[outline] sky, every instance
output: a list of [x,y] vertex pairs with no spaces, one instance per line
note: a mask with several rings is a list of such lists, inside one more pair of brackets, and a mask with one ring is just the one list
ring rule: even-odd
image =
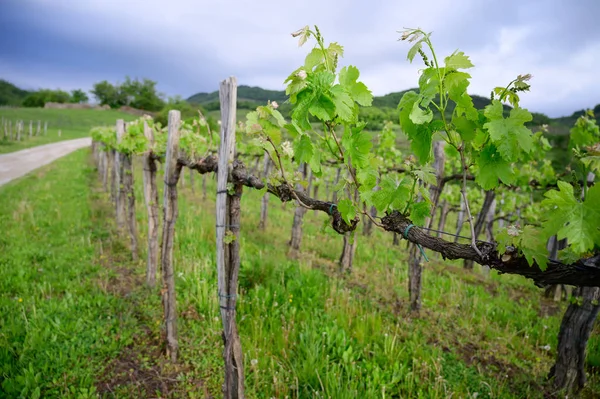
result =
[[255,0],[0,0],[0,77],[26,89],[53,88],[90,90],[97,81],[122,82],[126,77],[157,80],[159,91],[167,96],[179,95],[186,98],[196,93],[217,90],[219,82],[230,76],[237,76],[238,83],[283,91],[285,78],[300,65],[314,44],[310,42],[301,47],[291,33],[307,25],[318,25],[327,42],[339,42],[346,52],[339,66],[354,65],[360,69],[362,80],[376,96],[416,87],[422,63],[417,59],[411,64],[406,58],[410,44],[399,40],[403,28],[419,28],[432,33],[432,40],[439,58],[443,58],[458,49],[470,57],[475,67],[468,72],[473,76],[468,92],[488,97],[492,88],[505,85],[520,74],[532,73],[531,91],[521,95],[521,106],[553,117],[564,116],[600,103],[600,0],[429,0],[425,1],[385,0],[313,0],[270,2]]

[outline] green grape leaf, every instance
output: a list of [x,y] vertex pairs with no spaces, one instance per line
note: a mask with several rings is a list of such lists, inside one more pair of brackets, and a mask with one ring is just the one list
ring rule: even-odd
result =
[[337,208],[345,222],[350,225],[352,221],[356,215],[356,209],[351,200],[346,199],[342,199],[337,203]]
[[297,138],[298,136],[303,134],[302,130],[295,121],[290,122],[292,123],[288,123],[284,125],[284,127],[288,132],[293,139]]
[[527,224],[520,235],[520,241],[518,245],[519,248],[525,257],[530,266],[535,261],[542,271],[547,269],[548,251],[546,246],[547,238],[535,227]]
[[506,252],[506,247],[510,245],[510,246],[514,245],[513,242],[513,237],[508,234],[507,229],[508,228],[501,228],[499,232],[495,235],[494,239],[498,244],[497,249],[499,254],[502,255]]
[[315,101],[311,104],[308,110],[312,115],[318,118],[323,121],[327,121],[331,120],[335,117],[335,113],[336,109],[335,104],[329,96],[323,94]]
[[324,61],[324,57],[323,53],[320,48],[315,47],[312,50],[306,57],[304,67],[306,71],[312,71],[314,67],[318,65]]
[[422,166],[418,169],[412,171],[412,174],[420,180],[427,184],[431,185],[435,185],[437,183],[437,179],[435,173],[435,171],[431,166],[425,165],[423,166]]
[[419,125],[430,122],[433,118],[433,112],[428,108],[424,109],[420,107],[419,101],[415,101],[413,105],[412,110],[410,114],[410,118],[413,123]]
[[308,119],[308,112],[315,95],[311,90],[307,89],[302,91],[297,94],[297,101],[291,115],[293,120],[301,129],[306,130],[311,130],[311,126]]
[[452,123],[453,123],[457,131],[460,135],[463,141],[470,142],[474,140],[477,132],[477,127],[476,123],[469,119],[464,116],[458,116],[454,114],[452,119]]
[[312,159],[314,152],[313,144],[310,138],[307,134],[302,134],[298,139],[294,141],[294,157],[297,163],[308,163]]
[[364,169],[359,169],[357,172],[357,179],[360,186],[362,188],[365,190],[372,190],[376,186],[378,177],[377,172],[373,169],[366,168]]
[[421,38],[412,46],[407,55],[407,59],[412,63],[413,60],[416,55],[421,47],[423,42],[425,38]]
[[341,69],[339,76],[339,82],[350,94],[354,101],[363,106],[371,106],[373,97],[371,91],[367,88],[365,84],[361,82],[357,82],[359,75],[359,69],[353,66],[349,66]]
[[331,93],[333,98],[333,102],[335,105],[335,109],[339,118],[345,122],[351,123],[355,122],[357,115],[355,112],[354,102],[350,95],[346,92],[342,86],[336,85],[331,89]]
[[445,57],[445,64],[446,68],[451,69],[466,69],[474,67],[474,66],[469,59],[469,57],[464,54],[461,50],[460,52],[456,52],[449,56]]
[[558,239],[567,238],[572,250],[581,254],[595,247],[593,246],[600,244],[600,231],[598,226],[600,226],[600,185],[595,185],[588,190],[587,196],[583,202],[578,201],[574,194],[573,186],[568,183],[561,181],[557,182],[559,190],[551,190],[545,193],[546,198],[542,202],[542,206],[546,206],[550,208],[546,215],[547,219],[545,225],[548,234],[556,233]]
[[424,164],[428,162],[431,158],[432,146],[432,134],[428,128],[428,126],[420,125],[412,136],[408,136],[412,139],[410,145],[411,149],[418,158],[420,162]]
[[412,186],[409,186],[409,180],[411,184],[413,182],[409,179],[402,179],[393,194],[393,199],[390,205],[391,209],[405,211],[407,203],[411,200],[411,192]]
[[478,172],[476,176],[476,182],[485,190],[490,190],[496,188],[498,185],[498,178],[507,185],[513,183],[515,179],[515,176],[510,163],[503,159],[493,144],[489,144],[483,148],[476,159],[476,163],[478,167]]
[[407,91],[402,97],[400,101],[398,106],[399,114],[399,123],[401,127],[405,134],[409,137],[417,131],[417,127],[410,117],[414,104],[418,101],[419,96],[416,92],[412,91]]
[[425,69],[422,73],[419,79],[420,98],[418,102],[424,107],[427,107],[439,92],[439,77],[438,73],[436,69],[432,67]]
[[426,218],[430,216],[430,204],[427,202],[418,202],[412,204],[410,208],[410,218],[414,224],[420,226],[424,225]]
[[316,177],[321,177],[322,173],[321,162],[321,152],[319,151],[313,151],[313,154],[309,161],[309,165],[313,173]]
[[495,100],[491,104],[485,107],[484,114],[490,121],[483,125],[489,132],[491,140],[497,145],[498,151],[505,159],[512,162],[518,160],[521,151],[528,153],[533,149],[533,140],[531,131],[523,124],[532,120],[532,116],[526,109],[516,108],[512,109],[508,118],[503,118],[503,107],[501,101]]
[[372,194],[372,205],[376,208],[378,212],[382,212],[386,211],[394,199],[394,195],[398,187],[398,183],[395,178],[389,175],[384,175],[379,183],[380,189]]
[[371,138],[369,134],[363,131],[365,124],[366,123],[362,122],[356,127],[351,129],[346,128],[342,137],[342,145],[347,155],[349,155],[353,165],[358,168],[362,168],[368,165],[372,146]]

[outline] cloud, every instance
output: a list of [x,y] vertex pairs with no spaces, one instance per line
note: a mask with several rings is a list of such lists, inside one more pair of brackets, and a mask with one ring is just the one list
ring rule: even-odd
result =
[[[552,116],[564,115],[600,102],[600,87],[596,75],[594,61],[599,58],[600,28],[595,19],[600,10],[598,0],[581,0],[576,3],[560,0],[507,1],[501,2],[433,0],[426,3],[389,1],[368,2],[356,0],[344,1],[307,0],[282,4],[241,0],[202,1],[192,0],[85,0],[5,0],[0,21],[0,57],[13,68],[0,68],[4,78],[35,82],[53,88],[58,82],[90,88],[94,82],[105,79],[121,80],[126,76],[150,78],[159,82],[158,88],[170,95],[188,96],[196,92],[216,90],[219,81],[230,75],[236,75],[240,83],[260,86],[271,89],[282,89],[284,79],[302,63],[309,48],[299,48],[290,33],[307,24],[318,25],[328,41],[337,41],[345,47],[345,55],[340,65],[354,64],[360,68],[362,78],[376,95],[416,87],[420,65],[417,59],[412,65],[405,59],[409,44],[397,41],[402,27],[420,27],[433,33],[433,40],[441,59],[458,48],[470,55],[476,67],[472,72],[471,92],[487,96],[492,87],[505,85],[519,74],[533,73],[532,92],[523,94],[523,105]],[[36,56],[43,69],[23,60]],[[65,74],[74,76],[71,84]],[[13,49],[7,50],[9,38]]]

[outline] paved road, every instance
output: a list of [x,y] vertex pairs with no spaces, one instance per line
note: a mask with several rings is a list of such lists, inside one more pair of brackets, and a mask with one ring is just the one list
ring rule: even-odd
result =
[[84,147],[91,146],[91,137],[78,139],[69,140],[43,145],[11,153],[0,155],[0,186],[1,186],[14,179],[21,177],[34,170],[76,150]]

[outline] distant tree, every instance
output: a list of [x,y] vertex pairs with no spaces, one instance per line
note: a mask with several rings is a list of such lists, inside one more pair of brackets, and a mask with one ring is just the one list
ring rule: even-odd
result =
[[156,86],[156,82],[149,79],[144,79],[143,81],[135,80],[131,80],[128,76],[125,81],[120,87],[122,92],[127,98],[127,104],[134,108],[150,111],[160,111],[166,104],[157,91]]
[[161,110],[164,107],[165,103],[156,89],[156,82],[148,79],[141,81],[137,79],[133,80],[126,76],[125,82],[119,85],[114,85],[105,80],[94,84],[92,93],[102,105],[108,105],[112,108],[118,108],[125,105],[135,108],[153,112]]
[[28,95],[23,101],[23,107],[44,107],[45,103],[49,102],[60,103],[66,103],[71,101],[71,95],[67,92],[60,90],[41,89]]
[[119,87],[112,84],[105,80],[94,84],[93,89],[91,92],[100,103],[102,105],[108,105],[112,108],[118,108],[124,105],[127,105],[127,100],[126,96],[122,92]]
[[70,103],[86,103],[90,100],[88,96],[83,90],[79,89],[72,90]]

